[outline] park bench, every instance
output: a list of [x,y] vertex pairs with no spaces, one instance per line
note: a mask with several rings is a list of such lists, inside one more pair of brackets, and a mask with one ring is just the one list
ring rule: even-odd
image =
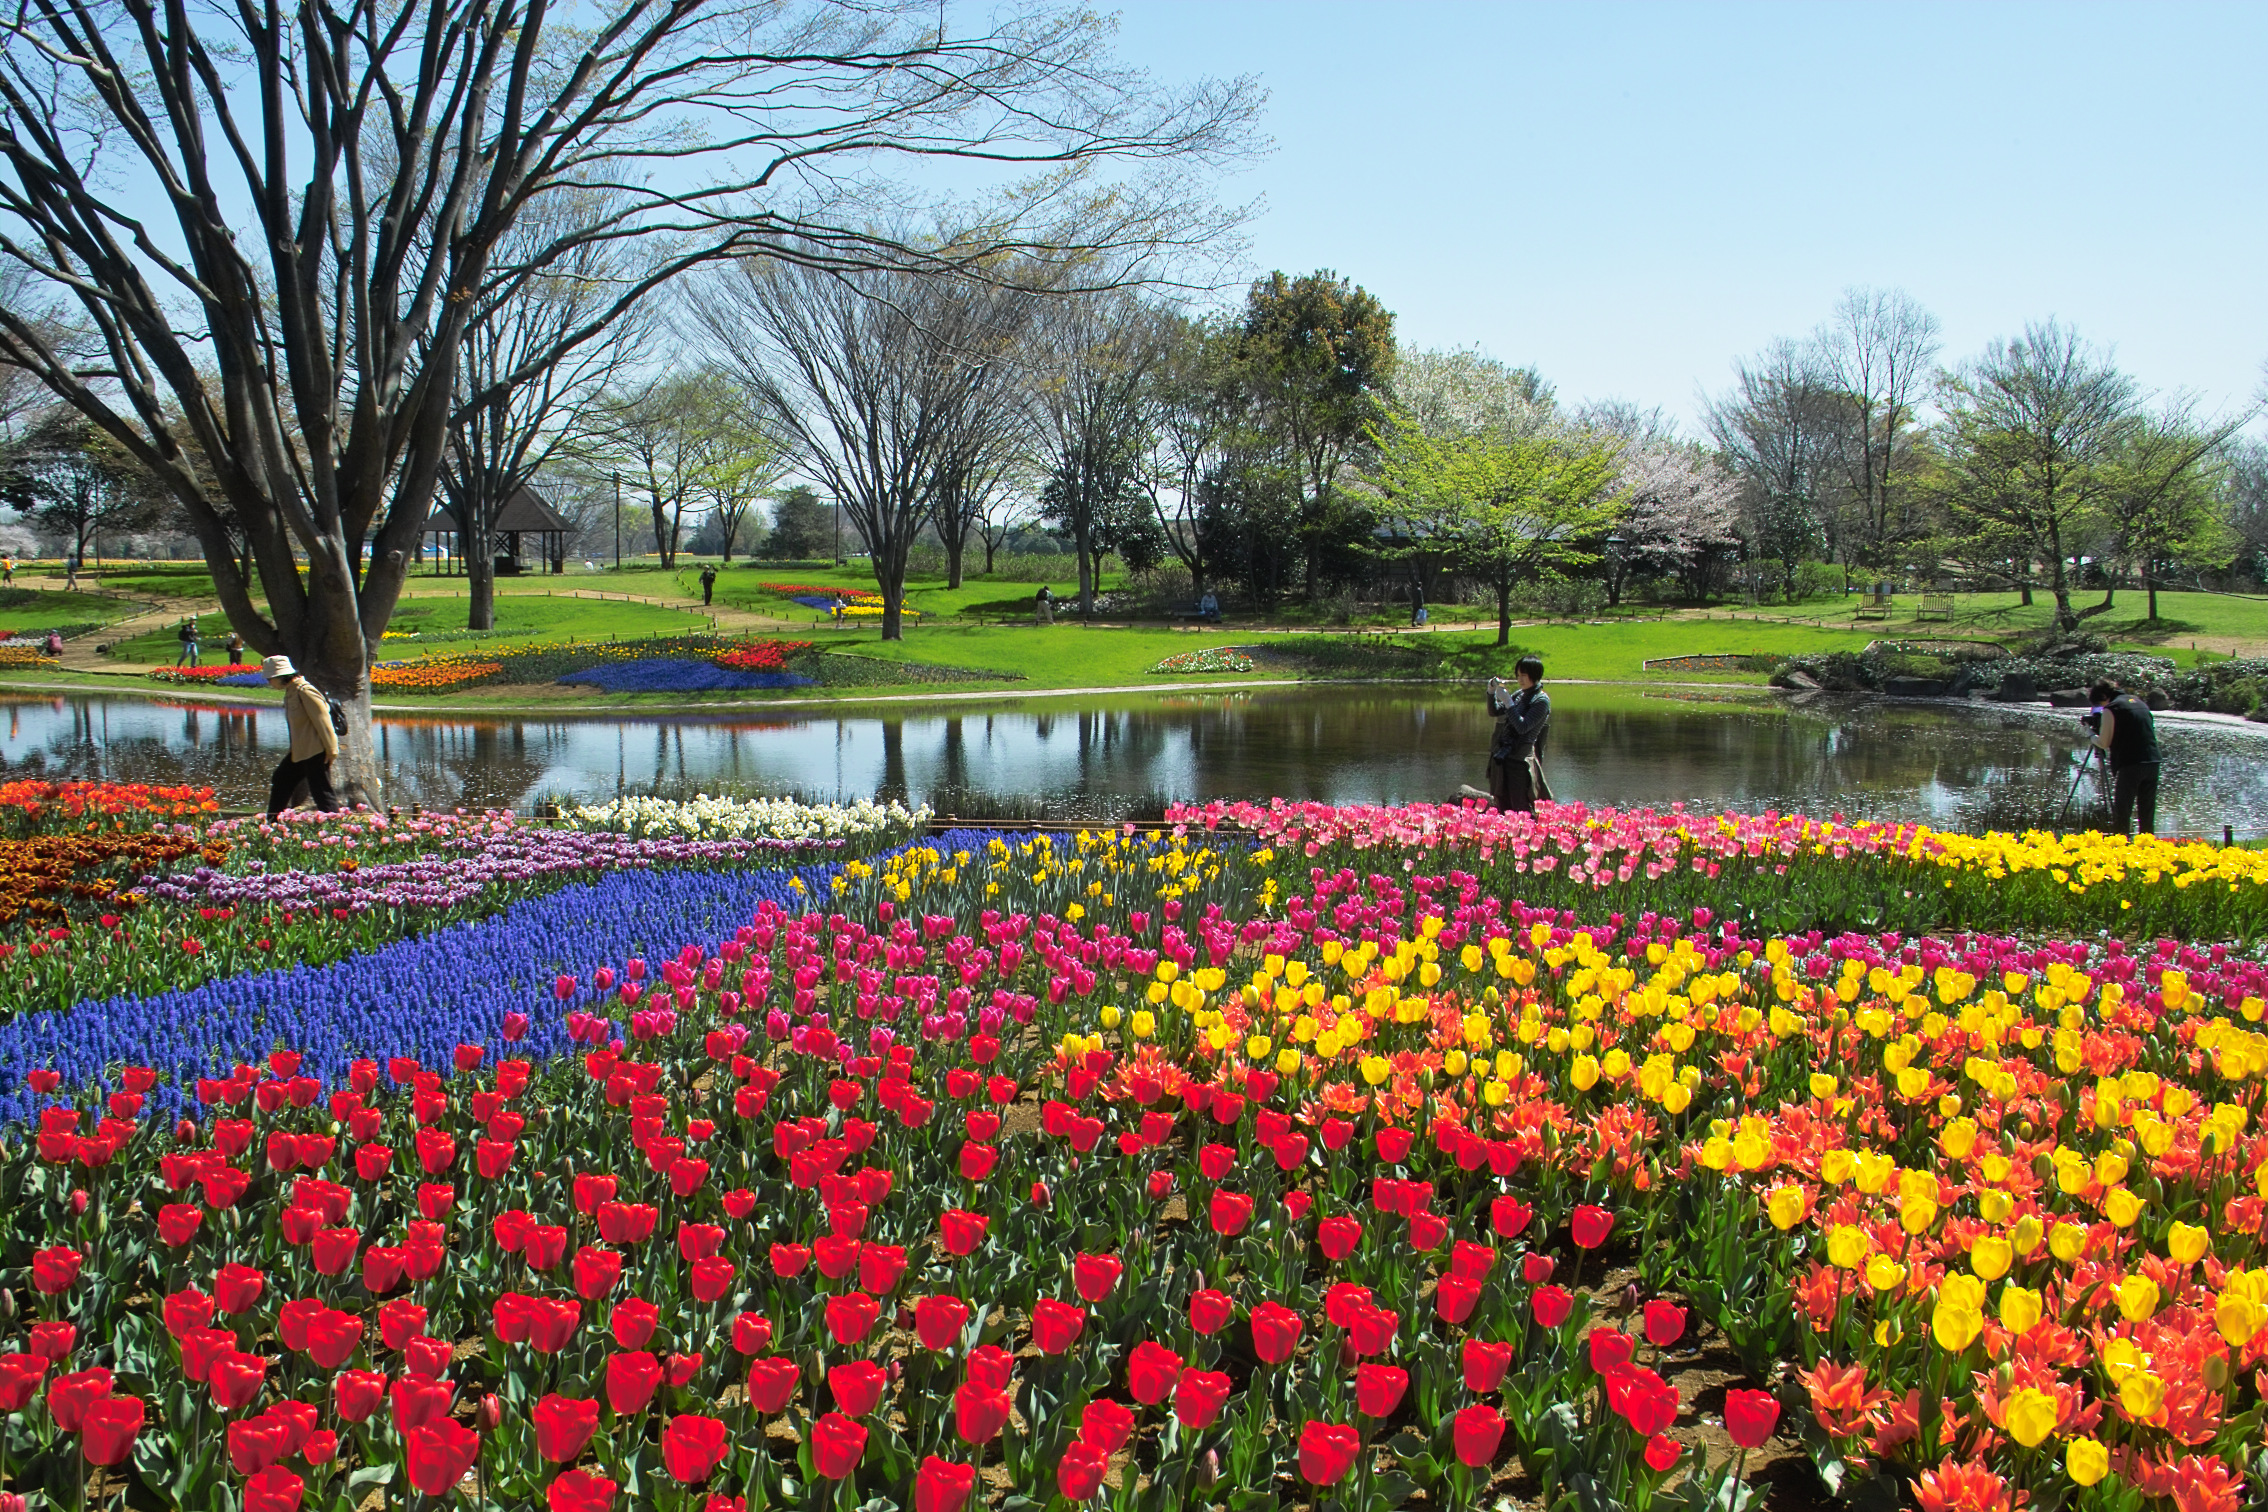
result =
[[1891,617],[1894,606],[1894,599],[1884,584],[1875,584],[1853,612],[1856,620],[1887,620]]
[[1922,594],[1915,615],[1916,621],[1933,620],[1951,621],[1954,617],[1954,597],[1948,591]]

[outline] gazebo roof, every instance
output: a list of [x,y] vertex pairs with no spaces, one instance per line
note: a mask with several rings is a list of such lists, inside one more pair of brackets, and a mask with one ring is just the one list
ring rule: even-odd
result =
[[[530,487],[523,485],[499,509],[491,529],[498,532],[571,532],[574,528],[570,522]],[[425,533],[456,532],[460,527],[452,511],[445,505],[436,509],[426,523]]]

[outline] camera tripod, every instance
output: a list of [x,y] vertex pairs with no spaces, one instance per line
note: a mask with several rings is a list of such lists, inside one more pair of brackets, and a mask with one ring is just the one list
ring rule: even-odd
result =
[[2059,830],[2067,819],[2076,795],[2077,789],[2089,770],[2095,766],[2097,758],[2105,758],[2105,768],[2107,772],[2107,757],[2099,748],[2090,745],[2076,767],[2072,783],[2057,821]]

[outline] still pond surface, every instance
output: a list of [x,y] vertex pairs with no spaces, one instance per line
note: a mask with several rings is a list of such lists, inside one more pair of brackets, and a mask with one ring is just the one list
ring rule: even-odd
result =
[[[972,816],[1094,819],[1152,810],[1159,801],[1282,797],[1337,802],[1443,801],[1484,782],[1489,720],[1477,697],[1432,690],[1316,686],[1088,700],[1032,698],[983,704],[676,717],[385,718],[378,732],[396,800],[438,806],[527,806],[551,798],[602,798],[623,790],[792,792],[810,798],[885,794]],[[2052,824],[2070,789],[2081,734],[2068,711],[1817,696],[1805,704],[1753,690],[1713,692],[1560,685],[1545,765],[1559,796],[1599,803],[1911,818],[1954,829]],[[96,697],[0,703],[0,775],[210,783],[229,807],[257,805],[286,742],[281,710]],[[2268,835],[2268,728],[2169,716],[2160,725],[2166,756],[2159,825],[2162,833]],[[2077,815],[2095,800],[2092,775],[2079,785]]]

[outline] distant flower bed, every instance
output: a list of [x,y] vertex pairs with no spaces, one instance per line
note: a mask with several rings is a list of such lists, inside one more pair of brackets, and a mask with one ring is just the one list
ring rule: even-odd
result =
[[785,671],[790,658],[812,649],[812,642],[768,640],[733,647],[718,653],[713,659],[718,666],[731,670],[745,672]]
[[[211,686],[220,684],[226,678],[246,675],[247,669],[240,665],[216,664],[211,666],[153,668],[146,675],[152,680],[165,683]],[[0,656],[4,656],[8,648],[0,646]],[[253,672],[253,677],[257,680],[259,675]]]
[[381,665],[373,670],[371,680],[373,689],[404,691],[446,691],[491,678],[503,671],[503,664],[497,660],[450,656]]
[[[854,602],[846,605],[841,612],[844,618],[881,618],[885,613],[884,607],[878,600],[871,602]],[[901,608],[901,615],[908,620],[922,618],[921,612],[910,608]]]
[[104,820],[115,826],[137,826],[146,821],[191,817],[219,811],[215,793],[210,787],[162,786],[76,781],[58,783],[39,780],[0,782],[0,828],[16,834],[83,829]]
[[680,837],[702,840],[736,839],[805,840],[895,840],[907,838],[932,815],[927,805],[912,810],[899,802],[808,805],[789,799],[739,799],[700,795],[689,802],[638,796],[568,810],[566,818],[579,829],[616,832],[639,837]]
[[17,669],[34,668],[51,663],[52,659],[45,656],[37,644],[18,641],[0,643],[0,669]]
[[666,658],[604,665],[562,675],[556,681],[565,684],[591,686],[614,693],[723,691],[728,690],[773,690],[812,686],[814,678],[780,671],[739,671],[711,662]]
[[804,601],[819,599],[819,607],[826,607],[838,596],[853,603],[862,602],[881,604],[881,594],[875,590],[769,582],[759,584],[764,590]]
[[1253,671],[1257,663],[1250,657],[1232,648],[1218,647],[1182,653],[1165,658],[1149,669],[1152,674],[1239,673]]

